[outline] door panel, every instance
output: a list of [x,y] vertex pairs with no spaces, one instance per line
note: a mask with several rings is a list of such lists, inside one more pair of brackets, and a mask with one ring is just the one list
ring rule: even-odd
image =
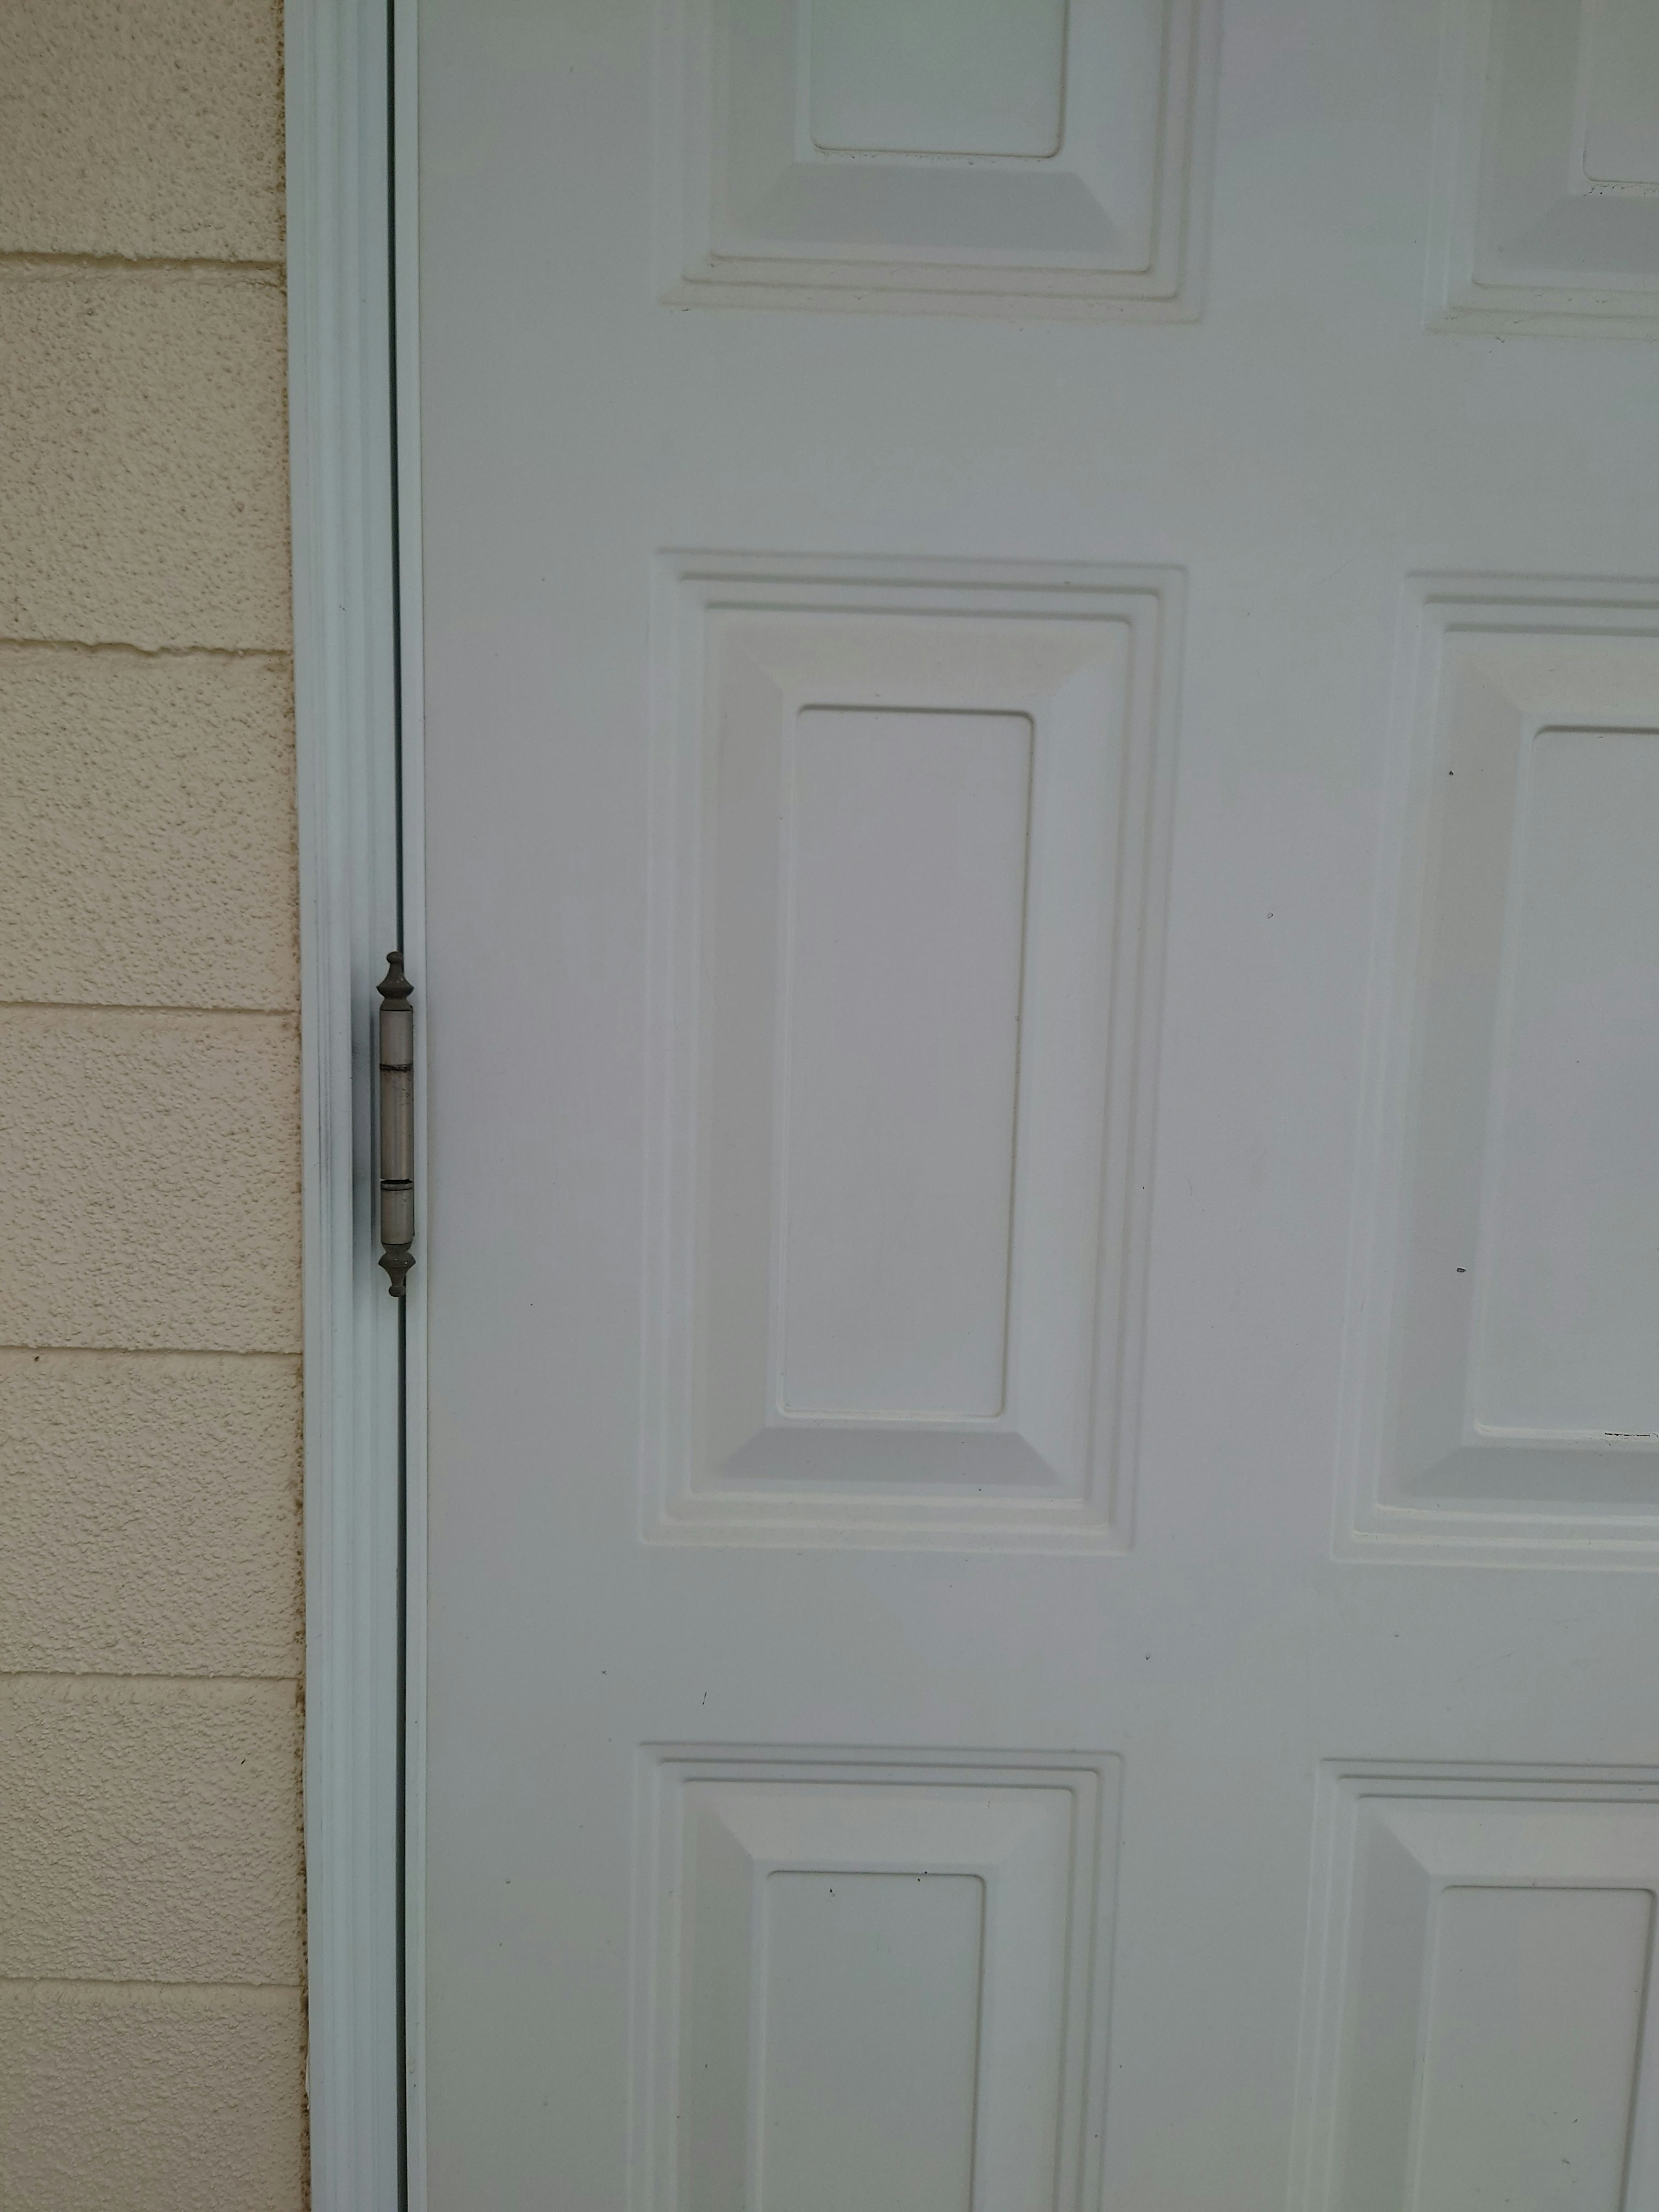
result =
[[1090,2060],[1105,2043],[1120,1776],[1115,1760],[966,1765],[938,1756],[836,1757],[652,1750],[641,1759],[638,1856],[655,1885],[641,1900],[633,2039],[638,2191],[646,2205],[726,2205],[754,2195],[790,2203],[994,2202],[1032,2209],[1097,2189],[1103,2086]]
[[1202,274],[1218,17],[1213,0],[921,0],[892,9],[866,0],[817,0],[810,9],[766,0],[688,0],[663,12],[658,32],[656,143],[658,280],[665,299],[681,302],[976,313],[1006,312],[1164,319],[1196,313]]
[[1659,593],[1512,582],[1501,593],[1443,579],[1411,592],[1406,641],[1417,665],[1401,687],[1399,930],[1379,965],[1375,1028],[1390,1042],[1376,1068],[1377,1178],[1361,1213],[1377,1245],[1353,1299],[1358,1474],[1349,1536],[1357,1542],[1493,1557],[1648,1558],[1659,1534],[1659,1413],[1651,1399],[1650,1346],[1659,1316],[1659,1199],[1650,1196],[1644,1164],[1659,1141],[1658,958],[1644,829],[1656,817],[1650,778],[1659,774]]
[[685,557],[661,563],[658,630],[667,641],[654,734],[652,1146],[659,1180],[648,1196],[644,1529],[668,1540],[1121,1547],[1130,1509],[1181,596],[1171,572],[991,570],[988,564],[736,562]]
[[1653,2199],[1654,1668],[1655,971],[1659,794],[1659,392],[1640,330],[1659,204],[1643,180],[1642,25],[1614,0],[1397,0],[1070,1],[422,0],[421,289],[430,970],[429,2194],[435,2210],[974,2212],[1446,2212],[1485,2202],[1636,2211]]
[[1310,2206],[1460,2208],[1492,2204],[1645,2207],[1659,2185],[1659,2099],[1654,2084],[1651,1961],[1659,1848],[1659,1807],[1651,1781],[1568,1772],[1345,1771],[1332,1766],[1321,1777],[1321,1840],[1332,1852],[1327,1919],[1316,1931],[1313,2021],[1304,2100],[1307,2166],[1296,2202]]
[[1650,332],[1659,326],[1659,35],[1648,0],[1456,0],[1448,18],[1446,83],[1439,154],[1441,174],[1430,262],[1430,302],[1444,328],[1594,334]]

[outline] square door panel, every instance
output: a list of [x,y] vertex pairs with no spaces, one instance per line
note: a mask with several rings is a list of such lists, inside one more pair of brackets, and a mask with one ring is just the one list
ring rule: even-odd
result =
[[1321,1778],[1321,1842],[1300,2120],[1299,2212],[1480,2212],[1521,2205],[1573,2212],[1648,2212],[1659,2204],[1659,2126],[1652,1960],[1659,1869],[1659,1779],[1579,1772],[1329,1768]]
[[673,301],[1019,313],[1186,315],[1196,313],[1216,31],[1212,0],[664,0],[660,207],[665,295]]
[[720,1540],[1120,1546],[1126,1539],[1145,1233],[1144,1206],[1167,811],[1174,579],[1163,575],[669,562],[664,566],[656,821],[663,896],[656,915],[644,1466],[647,1534]]
[[1611,586],[1433,586],[1413,599],[1415,671],[1401,745],[1407,781],[1395,819],[1399,901],[1380,963],[1375,1176],[1362,1206],[1355,1297],[1353,1483],[1348,1534],[1361,1544],[1493,1548],[1493,1556],[1652,1561],[1659,1538],[1659,603]]
[[1119,1769],[1113,1759],[1057,1761],[930,1755],[659,1749],[646,1753],[641,1794],[639,1974],[635,2019],[637,2212],[724,2212],[737,2203],[811,2212],[890,2204],[925,2212],[1053,2212],[1097,2192]]
[[1637,335],[1659,330],[1659,13],[1650,0],[1453,0],[1449,17],[1437,205],[1430,266],[1430,319],[1443,327]]

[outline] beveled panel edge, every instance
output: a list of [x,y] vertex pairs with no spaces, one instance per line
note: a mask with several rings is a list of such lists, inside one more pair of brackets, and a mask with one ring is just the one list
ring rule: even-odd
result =
[[1480,1507],[1382,1505],[1376,1493],[1400,1249],[1413,1019],[1411,978],[1418,955],[1427,858],[1421,835],[1435,741],[1442,641],[1450,632],[1659,637],[1659,577],[1565,576],[1422,571],[1403,579],[1387,716],[1389,750],[1381,817],[1346,1279],[1331,1555],[1380,1564],[1659,1569],[1659,1512],[1586,1515]]
[[1437,89],[1424,304],[1425,328],[1454,335],[1553,335],[1570,337],[1639,338],[1659,336],[1659,281],[1637,288],[1598,287],[1592,280],[1533,284],[1478,283],[1474,272],[1486,146],[1498,95],[1492,64],[1498,11],[1506,0],[1445,0],[1441,68]]
[[864,264],[820,258],[719,256],[692,252],[689,195],[708,192],[708,149],[696,147],[689,112],[696,95],[687,77],[701,63],[687,9],[709,0],[658,0],[653,58],[655,260],[658,298],[668,307],[740,307],[840,313],[910,313],[1064,320],[1194,320],[1201,314],[1207,271],[1221,26],[1220,0],[1168,0],[1155,182],[1155,249],[1152,270],[1121,276],[1015,263],[978,266],[903,260]]
[[677,1820],[679,1792],[690,1781],[837,1783],[857,1785],[1067,1790],[1085,1800],[1074,1814],[1062,2070],[1065,2083],[1054,2212],[1081,2212],[1100,2201],[1107,2112],[1111,1990],[1126,1761],[1119,1752],[799,1745],[646,1742],[635,1753],[629,1976],[628,2212],[671,2212],[678,2191],[663,2171],[662,2072],[679,2023],[679,1887],[668,1877],[684,1846]]
[[1496,1761],[1392,1760],[1336,1758],[1320,1760],[1316,1776],[1304,1969],[1299,2008],[1291,2155],[1290,2212],[1333,2212],[1346,2038],[1343,2032],[1351,1979],[1359,1808],[1367,1797],[1473,1804],[1522,1800],[1589,1808],[1601,1803],[1659,1805],[1659,1766]]
[[[645,1541],[873,1548],[1117,1553],[1131,1545],[1152,1183],[1152,1158],[1186,575],[1176,566],[670,551],[656,556],[652,609],[649,982],[647,996],[647,1157],[645,1164],[644,1328],[640,1433],[640,1532]],[[653,1366],[672,1339],[665,1320],[676,1237],[673,1109],[677,1082],[674,1013],[687,947],[674,925],[684,895],[684,702],[705,699],[703,638],[708,615],[725,610],[875,614],[962,614],[1122,621],[1132,631],[1127,703],[1126,816],[1143,824],[1139,872],[1126,866],[1114,939],[1107,1126],[1100,1248],[1118,1260],[1102,1268],[1094,1402],[1110,1410],[1093,1434],[1094,1489],[1082,1499],[900,1496],[768,1498],[735,1491],[685,1498],[674,1486],[652,1409]],[[672,1398],[685,1382],[659,1385]]]

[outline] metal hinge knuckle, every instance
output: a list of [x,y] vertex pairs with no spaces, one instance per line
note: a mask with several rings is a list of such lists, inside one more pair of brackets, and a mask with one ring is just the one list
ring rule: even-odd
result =
[[382,1002],[378,1019],[379,1093],[379,1231],[382,1249],[379,1263],[388,1275],[390,1295],[402,1298],[412,1265],[415,1233],[413,1113],[414,1039],[413,988],[405,975],[401,951],[389,953],[386,974],[377,988]]

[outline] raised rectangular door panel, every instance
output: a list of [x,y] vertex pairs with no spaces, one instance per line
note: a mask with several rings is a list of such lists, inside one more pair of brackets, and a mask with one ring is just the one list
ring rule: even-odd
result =
[[1400,899],[1394,936],[1379,945],[1379,1027],[1390,1010],[1376,1081],[1375,1179],[1362,1199],[1360,1267],[1356,1279],[1352,1480],[1345,1540],[1624,1562],[1659,1557],[1659,1411],[1652,1347],[1659,1339],[1659,1211],[1650,1168],[1659,1141],[1659,904],[1651,857],[1659,837],[1659,601],[1594,586],[1481,587],[1436,581],[1413,596],[1418,652],[1401,736],[1408,784],[1396,820]]
[[850,2203],[962,2212],[986,2204],[1031,2212],[1087,2202],[1097,2186],[1119,1777],[1117,1761],[664,1748],[646,1753],[641,1775],[639,1936],[634,2034],[636,2212],[724,2212],[734,2203],[834,2212]]
[[1446,329],[1640,334],[1659,329],[1659,19],[1649,0],[1449,0],[1437,204],[1430,258],[1430,319]]
[[677,302],[1091,315],[1188,316],[1198,312],[1217,29],[1214,0],[661,0],[658,197],[664,296]]
[[1652,1960],[1659,1870],[1659,1778],[1555,1772],[1328,1768],[1320,1781],[1320,1866],[1310,1972],[1298,2212],[1490,2212],[1520,2204],[1574,2212],[1646,2212],[1659,2202],[1659,2092]]
[[1127,1540],[1147,1154],[1179,580],[1167,574],[673,561],[663,574],[656,805],[664,895],[657,911],[653,1210],[648,1218],[644,1527],[653,1538],[1117,1548]]

